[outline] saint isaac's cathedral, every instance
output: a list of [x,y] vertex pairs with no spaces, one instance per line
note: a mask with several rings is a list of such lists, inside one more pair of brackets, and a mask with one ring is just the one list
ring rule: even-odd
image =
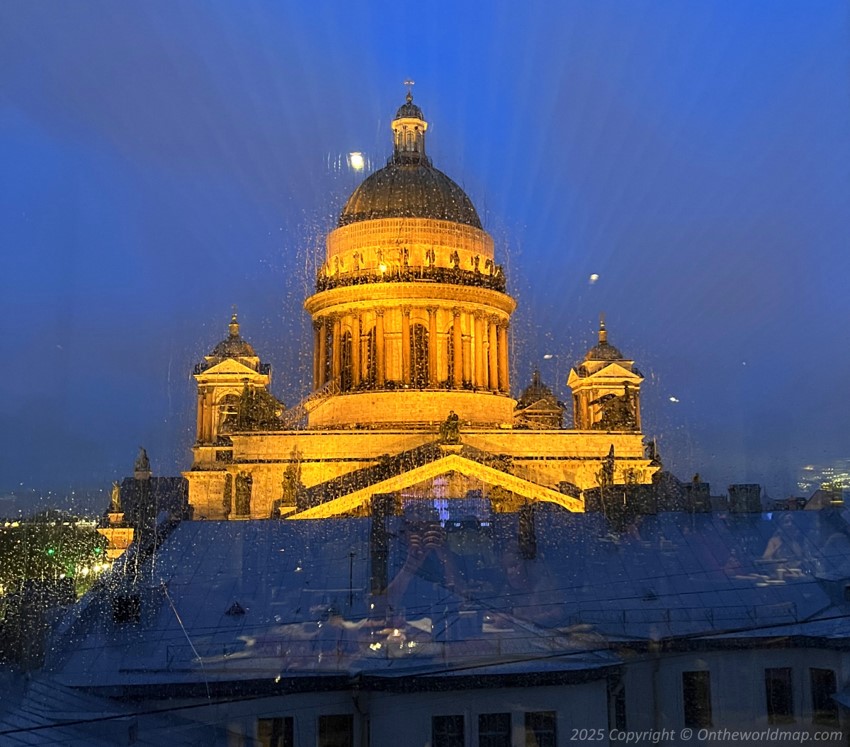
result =
[[397,506],[416,498],[455,508],[486,504],[495,512],[514,511],[543,500],[573,511],[584,511],[586,491],[614,484],[648,485],[661,466],[641,433],[640,388],[643,378],[633,362],[609,341],[602,321],[597,341],[569,373],[573,428],[564,427],[564,407],[536,374],[517,399],[513,395],[510,322],[517,303],[508,292],[497,249],[465,191],[432,164],[426,150],[427,120],[409,93],[392,122],[393,152],[385,167],[371,174],[350,195],[326,241],[326,250],[313,293],[303,304],[313,324],[313,391],[300,403],[287,407],[270,393],[271,369],[242,334],[235,313],[226,336],[197,367],[197,428],[192,467],[185,474],[195,519],[317,518],[371,514],[374,496],[391,496]]

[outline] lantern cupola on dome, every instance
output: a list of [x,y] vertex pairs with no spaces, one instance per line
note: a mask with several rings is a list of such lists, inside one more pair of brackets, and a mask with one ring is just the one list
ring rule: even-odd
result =
[[408,91],[405,102],[397,111],[391,125],[393,134],[393,153],[386,166],[367,177],[348,199],[338,220],[339,227],[362,221],[389,218],[419,218],[443,220],[466,225],[481,229],[481,221],[473,204],[462,188],[445,174],[433,166],[425,151],[425,136],[428,126],[420,107],[413,103],[412,93]]

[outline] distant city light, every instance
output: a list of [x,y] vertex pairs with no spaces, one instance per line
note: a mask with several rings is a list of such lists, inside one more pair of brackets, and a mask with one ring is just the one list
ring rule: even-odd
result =
[[589,278],[589,282],[592,284],[599,280],[599,276],[597,273],[592,273]]
[[670,402],[675,403],[679,403],[680,401],[677,397],[673,396],[670,396],[669,399]]
[[349,164],[352,169],[356,171],[360,171],[364,169],[365,164],[365,160],[361,152],[351,152],[349,155]]

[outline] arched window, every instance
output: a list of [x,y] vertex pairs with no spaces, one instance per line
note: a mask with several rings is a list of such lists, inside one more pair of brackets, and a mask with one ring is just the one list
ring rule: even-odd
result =
[[421,388],[429,386],[429,333],[427,327],[420,323],[415,323],[411,326],[410,343],[411,381],[412,386]]
[[375,344],[376,333],[373,327],[364,338],[364,345],[362,357],[362,364],[364,373],[363,380],[369,388],[373,388],[376,384],[377,380],[377,374]]
[[343,335],[341,341],[341,363],[340,386],[341,391],[347,391],[351,390],[353,383],[353,375],[352,340],[352,336],[350,332],[346,331]]
[[242,517],[250,516],[251,507],[252,478],[249,474],[242,472],[236,477],[235,484],[235,515]]
[[220,432],[228,427],[235,425],[237,420],[239,407],[240,396],[235,394],[226,394],[219,400],[218,411],[219,416],[218,421],[218,432]]
[[456,354],[454,343],[454,324],[448,328],[447,351],[447,384],[449,387],[453,387],[455,378],[455,365],[459,365],[459,358]]
[[333,377],[333,324],[326,324],[324,328],[325,342],[325,349],[326,353],[324,361],[324,371],[320,372],[322,382],[329,382]]

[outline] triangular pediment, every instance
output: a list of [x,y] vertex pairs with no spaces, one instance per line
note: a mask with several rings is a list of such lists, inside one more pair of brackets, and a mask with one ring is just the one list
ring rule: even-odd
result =
[[250,367],[232,358],[228,358],[206,369],[200,374],[196,374],[196,376],[207,376],[211,375],[218,376],[239,376],[243,377],[248,376],[254,377],[259,375],[257,371]]
[[368,503],[374,495],[389,494],[415,489],[426,481],[438,478],[452,479],[457,475],[476,480],[486,485],[510,492],[529,501],[541,501],[555,503],[570,511],[580,512],[584,510],[583,502],[571,497],[457,453],[448,453],[443,457],[358,489],[290,516],[289,519],[312,519],[343,515],[358,510]]
[[571,369],[568,380],[568,385],[577,380],[582,381],[586,381],[591,378],[597,379],[602,378],[609,379],[626,380],[638,382],[644,379],[636,370],[631,370],[617,362],[612,362],[592,372],[586,371],[580,372],[576,369]]

